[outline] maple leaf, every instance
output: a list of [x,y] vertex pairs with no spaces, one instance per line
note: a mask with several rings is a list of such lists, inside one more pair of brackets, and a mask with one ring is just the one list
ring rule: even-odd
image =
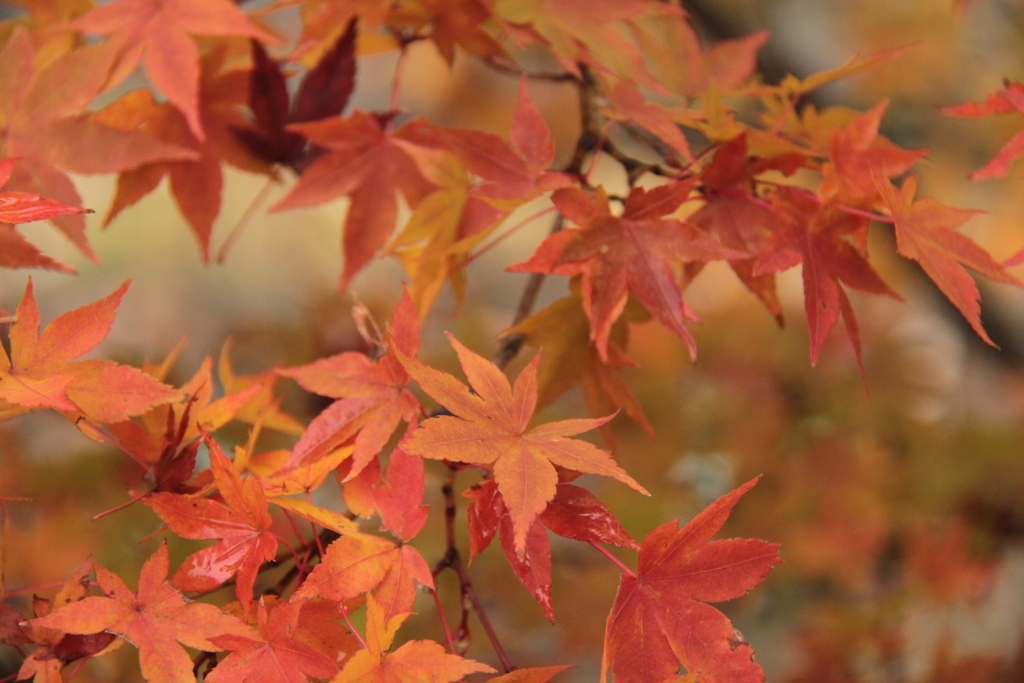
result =
[[[689,217],[689,222],[715,235],[724,246],[753,255],[759,253],[775,230],[776,218],[771,205],[754,194],[752,182],[755,174],[771,169],[790,174],[796,171],[807,157],[797,154],[785,154],[769,159],[748,159],[748,136],[745,132],[720,147],[700,176],[705,204]],[[754,256],[729,260],[729,265],[746,287],[760,299],[781,325],[783,321],[783,314],[776,290],[774,274],[753,275]],[[703,264],[695,263],[687,266],[687,277],[692,278]]]
[[73,31],[111,36],[108,40],[115,54],[110,87],[132,72],[141,61],[152,84],[183,114],[195,138],[203,140],[205,135],[199,109],[199,85],[200,79],[199,52],[190,35],[213,36],[248,36],[270,43],[278,43],[279,39],[251,23],[243,11],[227,0],[114,0],[69,23],[66,28]]
[[[371,492],[382,522],[382,529],[387,529],[396,536],[406,541],[411,540],[423,527],[427,520],[427,506],[422,505],[425,486],[424,463],[421,457],[411,455],[399,446],[391,452],[387,470],[387,478],[375,484]],[[415,425],[410,424],[409,432],[414,431]]]
[[974,281],[962,267],[965,266],[993,280],[1024,287],[1024,282],[1010,274],[986,251],[969,238],[954,230],[980,212],[950,207],[930,199],[915,200],[917,181],[915,175],[905,181],[900,190],[886,179],[879,182],[879,190],[894,220],[898,253],[907,258],[917,261],[925,272],[962,314],[977,334],[990,345],[994,344],[982,327],[980,316],[980,294]]
[[563,537],[594,543],[608,543],[633,549],[639,547],[604,504],[586,489],[567,483],[558,484],[555,496],[531,526],[527,537],[525,551],[520,559],[513,543],[514,533],[504,500],[494,480],[488,480],[464,492],[465,496],[472,500],[467,510],[470,544],[470,560],[483,551],[498,533],[502,550],[514,573],[544,610],[548,619],[553,622],[554,616],[551,598],[551,568],[550,546],[544,527]]
[[[54,55],[38,54],[26,31],[18,28],[0,51],[0,72],[8,76],[0,80],[0,119],[2,123],[3,155],[22,159],[10,174],[8,189],[46,197],[65,205],[80,206],[81,199],[66,172],[89,174],[118,172],[158,159],[194,158],[193,151],[165,144],[151,137],[141,130],[116,130],[97,121],[83,110],[103,86],[110,63],[110,55],[100,46],[86,46]],[[79,212],[51,216],[52,223],[90,260],[97,260],[85,236],[85,223]]]
[[[309,622],[308,616],[316,602],[310,601],[292,603],[277,601],[271,595],[269,600],[261,599],[257,607],[256,616],[260,639],[253,640],[236,636],[219,636],[211,640],[231,651],[204,679],[209,683],[230,683],[238,681],[263,681],[267,683],[305,683],[311,678],[325,679],[332,678],[339,672],[334,658],[300,637],[302,622]],[[319,627],[326,625],[313,622]],[[348,640],[355,641],[350,635]]]
[[210,243],[215,221],[220,211],[223,186],[222,160],[242,170],[254,173],[269,173],[269,167],[248,149],[236,135],[235,129],[246,125],[246,119],[238,109],[247,100],[248,72],[240,69],[222,69],[226,50],[218,49],[208,53],[202,59],[200,72],[198,116],[205,132],[205,139],[197,140],[183,115],[167,102],[157,103],[150,91],[140,89],[128,93],[96,113],[94,119],[118,130],[143,129],[167,144],[194,151],[197,158],[188,160],[161,160],[119,173],[116,192],[103,224],[105,228],[122,211],[156,189],[163,178],[169,178],[169,188],[177,206],[187,221],[199,246],[204,264],[210,260]]
[[298,173],[321,152],[307,149],[306,137],[285,128],[288,124],[312,121],[340,115],[347,104],[354,87],[356,64],[355,58],[356,24],[352,21],[334,45],[304,77],[290,106],[286,80],[279,64],[270,58],[260,41],[252,40],[253,67],[250,73],[249,105],[254,117],[254,127],[241,129],[236,132],[253,152],[267,161],[289,165]]
[[522,46],[539,43],[547,46],[565,70],[571,74],[580,76],[579,64],[585,64],[654,86],[657,81],[649,74],[642,55],[638,49],[620,29],[644,17],[679,17],[679,10],[674,7],[638,0],[494,0],[492,4],[495,18],[503,22],[515,42]]
[[[19,192],[0,192],[0,222],[15,224],[42,220],[60,215],[72,213],[92,213],[91,209],[65,205],[59,202],[35,195]],[[19,159],[15,158],[0,159],[0,187],[6,184],[10,178],[15,166]]]
[[548,125],[530,97],[526,79],[520,80],[518,101],[512,115],[508,141],[497,135],[483,131],[439,126],[423,119],[410,120],[403,130],[408,139],[424,147],[446,150],[459,159],[468,171],[484,181],[474,189],[479,196],[499,200],[520,200],[512,204],[499,204],[503,208],[510,209],[524,200],[531,199],[551,190],[574,185],[572,177],[567,174],[548,170],[555,156],[555,145]]
[[451,68],[454,59],[456,44],[470,54],[485,59],[500,57],[509,58],[502,46],[482,27],[492,16],[485,0],[415,0],[404,7],[397,8],[388,19],[389,26],[414,32],[422,31],[429,27],[428,35],[440,54]]
[[401,193],[410,207],[415,208],[424,197],[436,188],[430,179],[438,152],[426,149],[407,139],[405,127],[393,132],[389,123],[390,117],[379,117],[357,110],[349,118],[333,118],[320,121],[292,124],[287,128],[303,135],[313,143],[328,149],[327,153],[305,169],[290,193],[272,207],[271,211],[308,207],[348,195],[351,201],[345,220],[343,247],[345,263],[339,288],[345,289],[354,277],[384,245],[395,227],[398,216],[397,192]]
[[[625,352],[627,337],[626,318],[632,315],[628,310],[613,326],[609,335],[608,362],[602,361],[590,336],[590,326],[582,306],[579,293],[574,291],[572,295],[556,301],[506,331],[506,335],[522,335],[527,344],[544,350],[538,373],[538,407],[545,407],[574,385],[581,384],[590,413],[594,417],[607,415],[620,408],[653,438],[653,430],[644,413],[643,408],[619,373],[621,368],[635,365]],[[614,433],[610,425],[601,425],[602,435],[610,445],[614,443]]]
[[339,603],[373,590],[388,619],[410,612],[417,593],[415,583],[432,590],[434,586],[431,570],[419,552],[409,545],[395,543],[377,536],[351,532],[330,543],[322,559],[292,596],[292,601],[319,596]]
[[190,555],[169,581],[182,590],[204,592],[218,587],[237,573],[236,595],[247,616],[253,599],[253,585],[261,563],[275,560],[278,538],[269,530],[272,523],[267,500],[257,479],[253,477],[242,479],[214,439],[206,434],[205,441],[209,451],[214,480],[225,503],[208,498],[194,498],[172,493],[156,492],[142,499],[168,526],[172,532],[184,538],[195,539],[221,539],[218,543]]
[[623,576],[607,622],[601,680],[605,682],[609,669],[618,683],[658,683],[677,675],[681,667],[699,683],[718,680],[739,683],[764,681],[764,673],[752,659],[753,651],[723,614],[705,603],[731,600],[746,594],[778,563],[777,545],[754,539],[710,540],[724,524],[739,498],[757,482],[756,478],[715,501],[680,529],[677,519],[653,530],[641,544],[637,573]]
[[424,198],[386,251],[395,255],[412,278],[410,294],[420,316],[426,316],[445,281],[449,282],[457,301],[461,302],[465,296],[466,280],[463,268],[469,259],[469,253],[499,226],[510,211],[493,207],[473,186],[460,161],[452,155],[439,165],[445,172],[438,189]]
[[507,267],[509,271],[582,275],[583,304],[591,324],[591,334],[602,360],[607,362],[609,337],[612,325],[622,313],[629,291],[633,292],[653,316],[683,340],[694,358],[696,351],[694,339],[685,324],[685,319],[696,320],[696,316],[683,301],[674,264],[685,261],[739,258],[746,255],[724,247],[693,225],[668,217],[688,199],[696,181],[692,179],[660,186],[648,191],[639,187],[631,189],[621,216],[612,215],[606,192],[601,187],[594,196],[579,188],[558,190],[551,199],[562,214],[583,228],[576,230],[562,230],[547,238],[527,261]]
[[238,619],[221,611],[213,605],[189,602],[166,580],[169,564],[166,543],[162,544],[145,563],[140,574],[138,593],[131,592],[119,577],[100,566],[95,566],[96,577],[105,596],[91,596],[65,606],[44,617],[31,620],[29,624],[73,634],[87,634],[108,631],[119,635],[138,647],[142,672],[146,679],[155,683],[194,683],[192,660],[182,645],[214,653],[223,649],[211,642],[212,637],[228,634],[257,639],[255,632]]
[[359,651],[350,659],[332,683],[453,683],[472,673],[480,672],[493,673],[493,669],[485,664],[447,653],[441,645],[433,641],[422,640],[406,642],[393,652],[388,652],[393,642],[395,634],[408,615],[404,614],[390,615],[379,605],[373,595],[367,595],[366,648]]
[[761,31],[736,39],[717,41],[706,49],[702,47],[699,37],[689,21],[666,21],[655,15],[629,24],[638,46],[648,60],[661,85],[675,93],[691,97],[697,97],[713,89],[720,93],[737,89],[755,73],[757,52],[769,38],[768,31]]
[[751,272],[755,277],[784,270],[802,262],[805,310],[811,342],[811,362],[816,364],[822,345],[842,314],[859,366],[861,361],[859,332],[852,307],[842,285],[846,285],[862,291],[889,296],[901,300],[882,280],[867,260],[867,219],[841,210],[832,203],[825,203],[815,196],[795,188],[785,187],[772,194],[770,198],[777,224],[775,232],[763,246]]
[[533,521],[555,496],[557,479],[555,464],[574,471],[612,477],[647,495],[647,491],[616,464],[609,454],[587,442],[566,438],[595,428],[609,419],[576,419],[547,423],[527,430],[536,406],[539,352],[517,378],[513,389],[504,375],[494,364],[469,350],[449,334],[449,339],[454,347],[474,393],[452,376],[429,367],[399,351],[395,354],[424,391],[450,411],[453,415],[429,418],[402,444],[407,452],[427,458],[479,464],[493,464],[494,477],[508,507],[513,524],[515,549],[520,556],[525,550],[527,534]]
[[[59,671],[64,665],[77,659],[101,654],[116,640],[113,634],[105,632],[86,634],[69,634],[29,623],[23,630],[30,636],[29,642],[37,642],[41,647],[24,660],[18,674],[18,679],[26,679],[34,676],[38,683],[49,681],[60,681]],[[35,617],[45,617],[54,610],[81,600],[89,594],[89,576],[92,571],[92,562],[90,557],[62,587],[53,601],[34,595],[33,606]]]
[[[978,118],[996,114],[1002,114],[1015,112],[1024,114],[1024,84],[1005,80],[1003,88],[989,95],[983,103],[970,102],[943,108],[942,113],[947,115],[965,118]],[[1011,163],[1024,153],[1024,131],[1019,131],[981,168],[967,176],[972,180],[979,180],[1002,177],[1009,173]]]
[[17,320],[10,328],[11,353],[0,350],[0,399],[26,411],[41,408],[52,408],[70,415],[84,415],[87,419],[102,422],[117,422],[142,413],[159,404],[174,400],[179,393],[134,369],[105,361],[91,360],[71,362],[94,347],[108,334],[116,310],[130,283],[126,282],[110,296],[59,316],[39,332],[40,316],[30,279],[16,313]]
[[546,683],[557,674],[573,667],[566,665],[559,666],[526,668],[518,669],[509,673],[489,679],[487,683]]
[[419,401],[405,388],[410,377],[395,355],[397,349],[408,355],[415,355],[419,346],[419,326],[416,312],[408,291],[404,291],[390,322],[388,337],[388,349],[375,363],[361,353],[351,352],[342,353],[295,368],[277,370],[278,374],[293,378],[308,391],[338,399],[312,421],[294,448],[285,469],[307,465],[323,457],[355,435],[355,445],[349,477],[355,477],[383,447],[402,421],[413,422],[420,411]]
[[[8,268],[45,268],[73,274],[73,269],[44,255],[9,224],[25,223],[67,214],[91,213],[91,210],[68,205],[36,195],[22,192],[0,192],[0,266]],[[10,178],[18,158],[0,159],[0,187],[6,184]]]

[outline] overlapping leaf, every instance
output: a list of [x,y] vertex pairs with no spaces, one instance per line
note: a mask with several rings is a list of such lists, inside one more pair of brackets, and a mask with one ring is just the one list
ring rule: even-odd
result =
[[634,549],[639,547],[604,504],[587,490],[569,483],[558,483],[555,496],[531,526],[527,536],[525,551],[520,558],[514,546],[513,526],[502,496],[494,480],[488,480],[463,493],[472,501],[467,510],[471,559],[484,550],[498,533],[502,550],[514,573],[544,610],[549,620],[554,621],[554,612],[551,597],[551,565],[550,547],[545,527],[563,537],[594,543],[608,543]]
[[431,570],[421,555],[410,545],[394,543],[384,538],[371,535],[351,533],[343,536],[329,545],[321,563],[317,565],[293,596],[293,600],[314,597],[322,597],[339,603],[373,590],[386,619],[410,613],[417,594],[416,584],[432,589],[434,585]]
[[192,36],[248,36],[270,43],[279,42],[276,37],[253,24],[243,11],[227,0],[114,0],[71,22],[67,28],[79,32],[109,36],[106,42],[113,54],[113,63],[110,67],[111,85],[128,76],[140,62],[153,85],[182,113],[196,138],[204,140],[205,134],[199,110],[200,54]]
[[394,651],[389,652],[397,631],[408,615],[403,613],[391,615],[371,595],[367,597],[366,649],[360,650],[347,662],[338,676],[334,679],[334,683],[421,683],[429,680],[435,683],[453,683],[472,673],[481,672],[493,672],[492,668],[484,664],[455,655],[446,653],[441,645],[433,641],[422,640],[406,642]]
[[348,352],[329,357],[301,367],[279,370],[279,374],[293,378],[311,392],[338,399],[313,420],[293,450],[285,469],[306,466],[327,455],[355,436],[355,447],[352,453],[353,464],[347,476],[355,477],[382,448],[402,421],[412,422],[419,413],[419,403],[406,388],[410,377],[395,355],[396,350],[414,356],[419,346],[419,326],[416,312],[409,294],[404,292],[390,322],[388,351],[375,362],[360,353]]
[[49,628],[72,634],[88,634],[106,631],[120,635],[138,647],[143,675],[153,683],[194,683],[192,660],[183,646],[214,652],[222,650],[210,640],[225,633],[255,640],[259,637],[252,629],[233,616],[226,614],[213,605],[189,602],[166,580],[169,564],[166,545],[162,544],[142,568],[137,594],[130,591],[119,577],[100,566],[96,566],[96,577],[105,596],[91,596],[65,606],[45,617],[31,620],[33,626]]
[[281,602],[270,598],[261,601],[257,607],[256,616],[260,639],[256,640],[237,636],[219,636],[212,640],[231,651],[204,680],[210,683],[232,683],[236,681],[264,681],[268,683],[306,683],[311,679],[331,679],[339,672],[336,662],[338,650],[326,651],[311,637],[311,628],[331,636],[338,646],[347,642],[352,649],[344,654],[354,654],[356,642],[336,621],[340,616],[337,606],[325,601]]
[[682,298],[676,269],[684,262],[742,258],[745,254],[726,248],[695,226],[670,217],[690,196],[695,180],[665,184],[648,191],[638,187],[631,190],[621,216],[613,215],[604,190],[591,195],[579,188],[561,189],[551,197],[558,209],[582,229],[562,230],[548,238],[527,261],[508,267],[510,271],[581,275],[583,304],[591,323],[591,336],[604,362],[608,361],[608,344],[611,328],[624,309],[628,292],[634,293],[652,315],[686,343],[693,357],[696,352],[695,343],[685,321],[697,319]]
[[515,550],[520,556],[525,552],[527,535],[533,522],[555,496],[557,480],[555,465],[579,472],[609,476],[647,494],[646,490],[617,465],[608,453],[584,441],[566,438],[596,428],[608,419],[576,419],[549,423],[528,429],[536,405],[539,353],[522,372],[512,388],[503,373],[490,362],[466,348],[449,334],[473,392],[452,376],[429,367],[401,352],[396,354],[412,377],[430,395],[453,414],[428,419],[402,444],[407,452],[426,458],[488,465],[493,464],[495,480],[511,516]]
[[256,477],[241,478],[215,440],[207,435],[206,441],[209,451],[214,479],[224,503],[208,498],[198,498],[157,491],[141,500],[149,507],[178,535],[190,539],[220,539],[218,543],[190,555],[170,580],[181,590],[205,592],[215,588],[237,574],[236,594],[244,612],[248,614],[253,598],[253,584],[262,562],[274,560],[278,544],[276,536],[269,530],[272,522],[266,498]]

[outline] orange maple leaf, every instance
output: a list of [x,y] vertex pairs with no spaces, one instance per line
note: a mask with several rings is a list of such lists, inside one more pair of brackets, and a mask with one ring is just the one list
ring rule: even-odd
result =
[[195,498],[173,493],[155,492],[141,501],[152,509],[176,535],[191,539],[221,539],[219,543],[190,555],[170,580],[181,590],[205,592],[216,588],[237,573],[236,595],[247,615],[253,599],[253,584],[262,562],[274,560],[278,544],[277,537],[269,530],[272,522],[266,498],[257,478],[252,476],[242,479],[215,440],[206,434],[214,480],[226,505],[210,498]]
[[407,642],[392,652],[388,652],[397,631],[408,615],[399,614],[388,617],[372,595],[367,595],[366,648],[359,651],[348,662],[332,683],[417,683],[428,681],[435,683],[453,683],[472,673],[495,671],[485,664],[447,653],[441,645],[433,641],[424,640]]
[[138,593],[132,593],[118,576],[100,566],[96,566],[96,578],[106,596],[91,596],[58,609],[48,616],[31,620],[30,624],[74,634],[89,634],[107,631],[120,635],[139,648],[142,674],[152,683],[194,683],[193,663],[183,645],[210,652],[222,651],[210,639],[225,633],[258,640],[258,635],[238,618],[224,613],[212,605],[187,601],[166,579],[169,563],[166,543],[162,543],[155,553],[145,563],[140,574]]
[[0,348],[0,400],[9,404],[0,413],[11,415],[41,408],[50,408],[98,422],[119,422],[140,414],[159,404],[175,399],[179,393],[134,368],[100,360],[71,361],[98,345],[109,331],[116,310],[130,283],[126,282],[110,296],[61,315],[39,332],[40,315],[30,279],[16,313],[16,321],[10,328],[10,356]]
[[114,0],[69,23],[67,28],[78,32],[107,35],[115,55],[111,72],[117,81],[130,74],[141,61],[144,65],[146,73],[156,88],[184,115],[193,134],[202,141],[205,137],[199,109],[199,84],[200,80],[199,51],[190,34],[206,36],[248,36],[270,43],[280,42],[277,38],[251,23],[243,11],[227,0]]
[[646,490],[615,463],[609,453],[583,441],[565,438],[596,428],[609,419],[575,419],[549,423],[527,430],[536,406],[539,352],[521,373],[513,388],[500,370],[489,361],[470,351],[448,334],[475,394],[449,374],[431,368],[401,352],[395,351],[409,373],[425,391],[454,415],[429,418],[402,444],[407,452],[427,458],[479,464],[494,464],[494,477],[504,498],[513,522],[516,552],[521,555],[525,550],[527,533],[535,519],[555,496],[558,477],[555,465],[579,472],[610,476],[645,494]]
[[410,545],[393,543],[387,539],[367,534],[349,533],[336,540],[329,545],[321,563],[315,567],[302,585],[292,596],[293,600],[318,596],[340,602],[374,590],[380,606],[388,619],[408,613],[411,609],[416,596],[415,583],[432,589],[434,585],[430,568],[420,554]]
[[758,481],[754,479],[714,502],[680,529],[676,520],[654,529],[641,544],[637,571],[623,576],[607,622],[601,680],[605,682],[609,668],[617,683],[659,683],[679,674],[680,667],[700,681],[728,681],[732,683],[758,683],[765,678],[760,666],[752,661],[753,651],[724,615],[704,602],[721,602],[742,596],[759,583],[778,561],[778,545],[755,539],[709,540],[725,523],[738,499]]

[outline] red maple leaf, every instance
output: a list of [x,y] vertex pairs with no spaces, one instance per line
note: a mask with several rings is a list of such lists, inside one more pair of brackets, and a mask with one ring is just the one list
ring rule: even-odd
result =
[[218,543],[190,555],[170,580],[181,590],[204,592],[216,588],[237,573],[236,595],[247,615],[253,599],[253,584],[262,562],[274,560],[278,544],[277,537],[269,530],[272,522],[266,498],[257,478],[252,476],[242,479],[214,439],[207,434],[205,441],[209,451],[214,479],[224,503],[208,498],[196,498],[173,493],[156,492],[142,499],[168,526],[172,532],[184,538],[195,539],[221,539]]
[[195,151],[196,158],[188,160],[170,160],[147,163],[119,174],[116,193],[104,221],[104,228],[122,211],[156,189],[165,176],[169,181],[169,188],[177,206],[187,221],[199,246],[204,264],[210,260],[210,244],[215,221],[221,209],[221,196],[224,185],[222,162],[251,173],[269,173],[269,166],[250,151],[236,135],[235,129],[247,123],[239,108],[247,99],[249,72],[239,69],[223,69],[225,50],[214,50],[203,57],[201,65],[197,114],[205,132],[205,139],[197,139],[182,113],[167,102],[157,103],[150,91],[142,89],[130,92],[96,113],[95,119],[117,130],[146,130],[157,139],[171,145]]
[[608,361],[608,342],[611,326],[622,313],[628,292],[633,292],[650,313],[684,341],[694,357],[696,352],[695,342],[685,323],[686,319],[697,320],[682,298],[676,267],[686,261],[702,261],[744,257],[743,253],[726,248],[695,226],[670,217],[688,198],[695,184],[694,180],[674,182],[648,190],[634,187],[628,196],[621,216],[613,215],[606,193],[600,188],[594,196],[579,188],[559,189],[551,199],[564,215],[582,228],[578,230],[562,230],[547,238],[529,260],[509,267],[510,271],[582,275],[583,304],[591,323],[591,335],[604,362]]
[[982,326],[980,316],[980,294],[972,278],[963,268],[963,265],[993,280],[1024,287],[1024,282],[1009,273],[985,250],[955,229],[981,212],[950,207],[930,199],[915,200],[917,184],[916,176],[907,179],[899,190],[886,179],[877,185],[894,220],[898,253],[919,263],[926,273],[967,320],[978,335],[988,343],[994,345]]
[[777,228],[770,239],[764,244],[752,270],[752,275],[756,277],[781,271],[802,263],[805,308],[811,343],[811,362],[816,363],[826,337],[842,315],[850,339],[860,364],[860,338],[852,307],[842,285],[868,292],[900,298],[882,280],[867,260],[867,240],[868,218],[840,210],[834,203],[824,203],[817,197],[797,188],[783,187],[770,196]]
[[513,389],[504,375],[494,364],[469,350],[449,335],[474,392],[451,376],[427,366],[401,352],[397,354],[409,373],[427,393],[453,414],[427,419],[402,445],[408,452],[425,458],[480,464],[493,464],[494,478],[509,510],[513,526],[515,551],[520,555],[525,551],[527,534],[534,520],[555,496],[557,480],[556,465],[578,472],[610,476],[645,494],[646,490],[617,465],[608,453],[587,442],[566,438],[595,428],[609,419],[577,419],[547,423],[528,430],[537,400],[537,370],[541,354],[536,355],[519,376]]
[[[43,268],[73,273],[73,269],[46,256],[24,238],[11,224],[25,223],[68,214],[91,213],[91,210],[65,204],[33,194],[21,192],[0,192],[0,267],[13,268]],[[0,159],[0,187],[6,184],[10,178],[18,158]]]
[[145,563],[140,574],[138,594],[132,593],[118,576],[100,566],[96,566],[96,578],[106,596],[91,596],[58,609],[48,616],[31,620],[30,624],[74,634],[88,634],[106,631],[120,635],[138,648],[143,675],[153,683],[194,683],[193,663],[183,645],[214,653],[222,649],[210,640],[225,633],[257,640],[255,632],[236,617],[226,614],[213,605],[189,602],[166,580],[169,564],[166,544],[162,543],[156,552]]
[[304,388],[314,393],[338,399],[312,421],[294,448],[285,469],[305,466],[323,457],[354,436],[355,445],[348,477],[355,477],[383,447],[402,421],[412,422],[420,411],[419,401],[405,388],[410,377],[395,355],[396,348],[407,355],[415,355],[419,347],[419,323],[409,293],[405,291],[390,321],[387,350],[375,363],[362,353],[348,352],[335,355],[304,366],[276,371],[282,375],[293,378]]
[[[981,103],[969,102],[944,108],[942,112],[947,115],[968,118],[977,118],[991,115],[1016,112],[1024,115],[1024,84],[1006,80],[1003,88],[991,94]],[[1018,157],[1024,154],[1024,131],[1019,131],[1000,149],[992,159],[981,168],[970,174],[970,180],[979,180],[1002,177],[1008,173],[1012,162]]]
[[327,153],[305,169],[291,192],[270,210],[275,211],[312,206],[346,196],[351,200],[343,228],[345,265],[340,284],[341,289],[346,288],[353,278],[385,244],[395,228],[398,216],[398,192],[402,194],[409,206],[414,207],[437,186],[428,178],[438,151],[428,150],[408,139],[404,127],[393,132],[389,116],[380,117],[356,110],[349,118],[334,118],[290,125],[287,129],[300,133],[313,143],[327,149]]
[[355,58],[356,26],[354,20],[338,38],[335,44],[303,78],[291,104],[285,77],[279,64],[268,56],[261,42],[252,40],[253,67],[250,73],[248,102],[254,118],[254,126],[236,131],[251,150],[266,161],[288,165],[299,173],[323,150],[311,150],[302,135],[286,129],[289,124],[313,121],[340,115],[347,104],[355,84],[356,62]]
[[[261,600],[257,607],[256,616],[260,640],[228,635],[212,638],[215,643],[232,651],[203,679],[209,683],[232,683],[236,681],[259,681],[269,683],[307,683],[310,678],[331,679],[339,672],[335,658],[303,637],[309,625],[321,629],[334,627],[332,635],[339,636],[336,622],[311,621],[310,616],[315,616],[314,607],[327,605],[317,601],[281,602],[270,597]],[[354,643],[355,639],[349,635],[338,640]]]
[[191,35],[210,36],[248,36],[270,43],[280,42],[277,38],[251,23],[244,12],[228,0],[115,0],[96,8],[67,25],[70,30],[110,36],[107,42],[114,54],[114,62],[110,70],[116,81],[129,75],[141,61],[152,84],[183,114],[195,137],[203,141],[205,135],[199,109],[200,55]]
[[753,651],[724,615],[704,602],[720,602],[740,597],[757,585],[779,559],[776,544],[754,539],[709,540],[721,529],[739,498],[757,482],[756,478],[714,502],[680,529],[677,520],[661,526],[650,533],[641,545],[637,571],[623,576],[607,623],[601,681],[605,681],[609,669],[618,683],[659,683],[677,675],[681,666],[696,682],[725,681],[732,683],[757,683],[764,680],[763,670],[752,660]]
[[594,543],[608,543],[637,550],[638,545],[603,503],[587,490],[568,483],[558,483],[555,496],[531,526],[527,536],[525,551],[519,558],[513,543],[514,535],[511,520],[501,494],[494,480],[487,480],[463,493],[472,500],[467,510],[471,560],[488,546],[497,532],[501,548],[514,573],[544,610],[548,620],[553,621],[554,615],[551,597],[551,565],[550,546],[544,527],[563,537]]

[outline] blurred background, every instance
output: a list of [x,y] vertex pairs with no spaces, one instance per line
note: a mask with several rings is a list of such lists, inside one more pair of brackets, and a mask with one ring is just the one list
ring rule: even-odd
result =
[[[686,299],[704,321],[694,329],[700,355],[693,364],[680,341],[654,323],[632,326],[629,352],[638,365],[625,373],[656,430],[656,442],[622,415],[615,420],[615,456],[653,495],[647,500],[618,484],[586,480],[638,539],[668,519],[688,519],[714,499],[760,473],[762,481],[739,505],[723,535],[778,541],[784,561],[749,597],[721,606],[751,643],[771,682],[1024,681],[1024,292],[980,281],[984,324],[1002,351],[985,346],[914,264],[892,258],[877,267],[907,302],[852,296],[862,330],[867,397],[848,344],[839,330],[831,336],[815,369],[810,367],[799,269],[785,273],[780,282],[787,324],[782,330],[725,267],[708,267],[689,288]],[[28,225],[24,231],[43,251],[78,269],[78,276],[31,272],[44,320],[108,294],[127,278],[133,279],[110,336],[92,355],[131,363],[158,362],[184,339],[171,379],[182,383],[231,338],[234,370],[250,374],[365,347],[351,320],[352,296],[337,291],[343,202],[310,210],[254,214],[224,265],[201,266],[194,242],[164,187],[123,213],[105,230],[99,229],[115,187],[110,177],[75,178],[86,205],[95,209],[89,237],[101,264],[89,264],[46,223]],[[1017,165],[1007,178],[974,183],[965,179],[1023,125],[1017,114],[974,121],[942,117],[937,108],[985,96],[1009,80],[1024,79],[1024,5],[1014,0],[834,0],[708,0],[684,3],[709,43],[767,28],[772,34],[759,59],[765,81],[833,68],[853,57],[915,42],[918,49],[861,75],[815,92],[814,103],[864,108],[889,100],[882,132],[905,148],[929,147],[920,193],[953,206],[987,211],[963,228],[1001,261],[1024,247],[1024,167]],[[0,425],[0,492],[35,502],[8,504],[5,572],[8,590],[65,580],[89,556],[131,579],[158,541],[135,544],[160,528],[156,516],[134,510],[90,522],[90,516],[126,501],[126,488],[141,485],[124,457],[88,441],[60,416],[37,413]],[[598,675],[603,628],[618,578],[613,566],[587,546],[553,537],[555,625],[551,626],[494,547],[475,560],[470,573],[514,662],[521,666],[578,665],[558,680],[592,680]],[[503,267],[528,257],[550,227],[541,220],[471,264],[467,297],[459,309],[446,290],[424,323],[423,359],[451,371],[456,367],[444,329],[486,357],[510,322],[527,276],[503,272]],[[446,125],[506,131],[518,83],[462,55],[450,70],[430,45],[418,45],[409,61],[399,105]],[[573,87],[540,83],[530,89],[556,137],[561,162],[572,152],[578,131]],[[382,260],[359,276],[352,288],[382,326],[401,292],[402,270],[394,260]],[[360,58],[354,108],[384,110],[396,58],[381,53]],[[219,243],[244,215],[266,180],[228,170],[225,198],[214,240]],[[415,544],[432,564],[443,551],[439,490],[441,471],[428,468],[428,495],[435,515]],[[137,674],[115,654],[90,663],[75,680],[117,680]],[[286,410],[306,421],[324,406],[286,380],[279,383]],[[0,270],[0,308],[14,310],[29,274]],[[587,415],[582,395],[575,389],[545,411],[544,420]],[[407,636],[440,638],[430,602],[424,598]],[[537,307],[566,295],[564,278],[548,278]],[[892,252],[892,230],[876,226],[874,254]],[[470,656],[493,662],[487,641],[477,627]],[[602,159],[599,171],[610,185],[623,180],[613,162]],[[454,614],[457,588],[450,575],[439,584]],[[290,180],[273,188],[264,208],[283,196]],[[528,348],[509,368],[516,373],[534,351]],[[191,549],[183,543],[174,548],[180,560]]]

